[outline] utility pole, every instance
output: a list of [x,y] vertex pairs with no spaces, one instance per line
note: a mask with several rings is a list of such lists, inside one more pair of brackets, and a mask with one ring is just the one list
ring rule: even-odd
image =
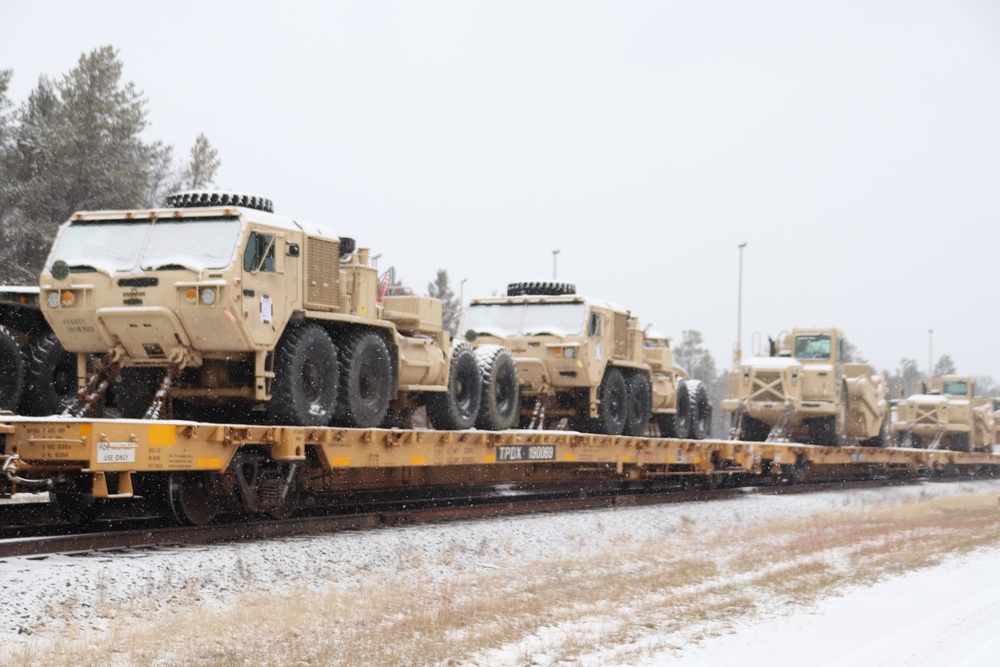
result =
[[933,356],[932,352],[933,348],[933,329],[928,329],[929,339],[928,366],[928,378],[932,377],[933,373]]
[[738,325],[736,349],[736,365],[740,363],[742,359],[742,297],[743,275],[743,251],[748,242],[744,242],[738,245],[739,251],[739,276],[738,299]]

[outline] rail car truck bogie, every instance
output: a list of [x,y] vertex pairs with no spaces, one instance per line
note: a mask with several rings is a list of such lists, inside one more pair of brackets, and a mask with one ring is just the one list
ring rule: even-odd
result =
[[[519,379],[521,399],[520,424],[522,428],[556,427],[565,420],[566,425],[577,430],[614,435],[645,436],[652,421],[659,424],[661,434],[688,438],[692,420],[698,424],[692,437],[705,438],[711,424],[711,407],[701,384],[687,379],[687,373],[675,366],[667,337],[646,335],[629,311],[606,302],[577,295],[572,284],[552,282],[525,282],[509,284],[506,296],[473,300],[460,327],[477,351],[501,344],[511,351]],[[690,391],[698,395],[700,401],[692,402],[684,398]]]
[[[468,376],[471,350],[454,344],[443,326],[441,301],[430,297],[390,295],[371,262],[369,250],[311,223],[274,214],[271,202],[262,198],[214,193],[185,193],[168,197],[166,208],[151,210],[78,212],[60,228],[41,279],[42,311],[64,347],[79,356],[77,379],[82,387],[90,380],[86,356],[99,354],[111,375],[120,375],[113,387],[122,415],[134,418],[163,416],[158,406],[170,401],[188,418],[311,426],[335,425],[364,428],[391,424],[406,427],[413,409],[426,404],[438,429],[468,428],[478,418],[480,375]],[[455,404],[472,391],[478,401]]]
[[727,376],[727,398],[721,403],[722,410],[731,414],[732,434],[736,439],[749,441],[786,440],[822,445],[841,445],[851,443],[874,446],[889,445],[889,406],[885,396],[886,382],[867,364],[846,362],[844,350],[845,338],[839,330],[831,328],[798,328],[772,342],[770,356],[758,356],[744,360]]

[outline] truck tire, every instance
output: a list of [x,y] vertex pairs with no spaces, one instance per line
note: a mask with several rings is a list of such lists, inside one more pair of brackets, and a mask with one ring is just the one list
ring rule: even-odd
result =
[[21,399],[24,384],[25,366],[23,355],[17,342],[12,333],[5,327],[0,324],[0,410],[15,411]]
[[561,282],[535,281],[537,282],[525,282],[509,283],[507,290],[507,296],[554,296],[571,295],[576,293],[575,285]]
[[469,428],[476,422],[482,398],[482,376],[472,348],[466,343],[459,343],[454,349],[449,369],[448,386],[445,392],[427,393],[427,414],[432,427],[439,430],[461,430]]
[[690,409],[690,403],[688,381],[682,381],[678,384],[676,396],[676,411],[674,417],[674,437],[681,439],[689,439],[691,435],[692,416]]
[[627,412],[623,431],[624,435],[641,437],[646,434],[652,414],[652,391],[648,379],[640,373],[635,372],[628,375],[626,382],[627,399],[626,404]]
[[370,428],[379,426],[386,416],[393,391],[392,365],[386,344],[379,335],[370,331],[352,331],[340,339],[340,393],[334,421],[341,426],[360,428]]
[[324,426],[329,424],[337,404],[339,389],[339,371],[337,350],[330,336],[321,326],[314,324],[288,327],[279,341],[274,353],[274,377],[268,411],[270,420],[276,424],[300,426]]
[[75,398],[78,389],[77,376],[77,359],[75,354],[66,351],[59,342],[55,334],[50,331],[36,339],[30,347],[31,355],[28,366],[24,409],[26,413],[40,416],[58,414]]
[[763,422],[747,415],[743,415],[742,419],[742,423],[739,428],[737,439],[741,441],[752,442],[765,442],[770,432],[770,428]]
[[660,437],[667,438],[676,438],[675,419],[675,414],[658,414],[656,417],[660,433]]
[[520,385],[515,360],[507,348],[497,345],[483,345],[475,350],[475,355],[482,379],[482,393],[476,427],[485,430],[505,430],[513,427],[520,415]]
[[837,423],[837,419],[835,415],[821,417],[810,420],[808,424],[809,440],[809,444],[828,446],[838,446],[843,444],[844,440],[844,433],[838,432]]
[[164,373],[163,369],[158,368],[126,367],[121,369],[119,377],[114,387],[114,393],[117,407],[121,413],[122,417],[129,419],[142,419],[153,400]]
[[708,395],[706,386],[700,380],[688,380],[688,397],[690,409],[689,413],[691,417],[691,438],[697,440],[705,439],[711,432],[712,407]]
[[599,404],[598,409],[598,417],[592,421],[591,428],[592,432],[601,433],[609,435],[619,435],[623,433],[628,412],[628,391],[624,377],[620,369],[609,366],[605,371],[598,393]]

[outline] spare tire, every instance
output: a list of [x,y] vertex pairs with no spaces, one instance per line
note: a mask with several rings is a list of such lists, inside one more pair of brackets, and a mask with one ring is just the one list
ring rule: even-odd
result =
[[461,430],[469,428],[476,422],[482,398],[482,378],[474,352],[468,343],[461,342],[455,346],[449,368],[447,391],[428,393],[426,403],[428,418],[433,428],[440,430]]
[[0,324],[0,410],[16,411],[21,398],[24,384],[25,366],[24,358],[17,341],[9,330]]
[[54,333],[50,331],[33,341],[30,348],[31,354],[28,363],[24,410],[26,414],[31,414],[40,416],[58,414],[72,402],[78,391],[77,372],[77,357],[63,348]]
[[484,345],[476,349],[475,355],[482,378],[482,395],[476,427],[487,430],[505,430],[511,428],[517,423],[520,412],[520,384],[515,360],[507,348],[499,345]]
[[507,290],[507,296],[555,296],[572,295],[576,293],[575,285],[561,282],[557,282],[535,281],[536,282],[525,282],[509,283]]

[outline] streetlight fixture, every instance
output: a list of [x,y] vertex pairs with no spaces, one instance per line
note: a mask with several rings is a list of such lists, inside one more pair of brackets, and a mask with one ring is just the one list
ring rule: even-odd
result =
[[739,276],[738,299],[738,323],[737,340],[735,354],[736,358],[734,366],[740,363],[742,358],[742,349],[741,345],[742,337],[742,297],[743,275],[743,249],[747,246],[747,242],[738,244],[739,252]]
[[561,250],[557,249],[552,251],[553,257],[553,280],[557,279],[557,256]]

